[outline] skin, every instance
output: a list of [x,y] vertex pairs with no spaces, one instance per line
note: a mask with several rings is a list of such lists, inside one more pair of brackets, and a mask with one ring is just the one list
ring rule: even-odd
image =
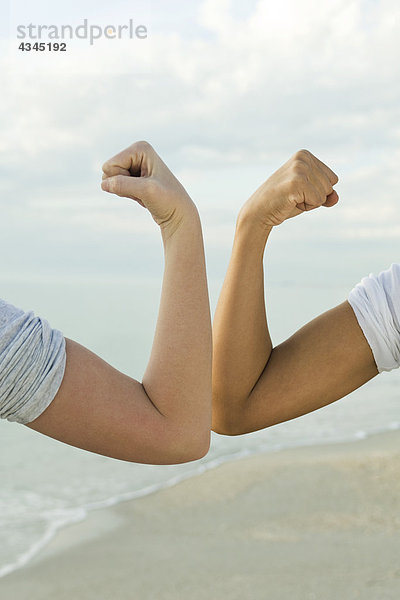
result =
[[196,207],[185,190],[151,146],[145,142],[137,142],[103,164],[102,190],[136,201],[150,212],[161,231],[165,258],[165,267],[158,318],[150,359],[141,382],[127,376],[75,341],[66,338],[66,365],[65,374],[58,392],[50,406],[27,427],[66,443],[89,451],[127,461],[155,464],[174,464],[199,459],[208,452],[210,440],[211,414],[211,376],[212,358],[211,323],[201,222]]
[[332,207],[340,200],[333,187],[338,181],[338,175],[308,151],[302,150],[297,153],[264,183],[243,206],[237,219],[232,253],[213,321],[212,429],[220,434],[237,435],[261,429],[298,417],[327,405],[350,393],[378,374],[372,353],[350,305],[346,301],[314,319],[281,344],[274,348],[269,333],[265,307],[263,257],[266,244],[272,230],[286,220],[322,206]]

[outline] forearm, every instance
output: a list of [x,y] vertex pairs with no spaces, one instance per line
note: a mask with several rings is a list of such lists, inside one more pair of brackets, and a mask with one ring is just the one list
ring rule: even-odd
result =
[[272,346],[267,324],[264,295],[264,281],[263,256],[270,229],[257,227],[245,217],[239,216],[237,221],[231,257],[214,316],[213,331],[213,430],[221,430],[228,421],[236,419],[236,410],[241,410],[270,357]]
[[173,235],[168,236],[163,233],[165,265],[159,312],[150,359],[143,378],[143,387],[156,407],[174,426],[191,431],[209,432],[211,421],[211,371],[212,359],[211,322],[203,240],[200,219],[195,207]]

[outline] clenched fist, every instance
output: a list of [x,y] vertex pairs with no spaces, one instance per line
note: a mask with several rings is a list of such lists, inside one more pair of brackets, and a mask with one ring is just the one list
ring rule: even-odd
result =
[[288,219],[321,206],[330,207],[334,206],[339,200],[337,192],[333,190],[333,186],[338,183],[338,177],[332,170],[307,150],[301,150],[296,153],[262,185],[256,191],[244,205],[239,213],[239,217],[249,217],[254,221],[258,222],[267,229],[278,225]]
[[149,210],[153,218],[163,231],[171,235],[179,226],[182,221],[189,215],[197,213],[196,207],[184,188],[171,172],[149,143],[142,141],[135,143],[106,162],[103,166],[103,178],[101,186],[103,190],[123,197],[131,198]]

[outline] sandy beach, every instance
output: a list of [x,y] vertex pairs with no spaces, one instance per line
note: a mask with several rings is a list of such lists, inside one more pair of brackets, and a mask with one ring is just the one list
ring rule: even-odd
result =
[[0,596],[2,600],[137,600],[207,600],[211,599],[250,600],[354,600],[397,600],[400,596],[400,430],[349,443],[308,447],[261,455],[226,464],[150,496],[92,512],[84,522],[64,528],[28,566],[0,580]]

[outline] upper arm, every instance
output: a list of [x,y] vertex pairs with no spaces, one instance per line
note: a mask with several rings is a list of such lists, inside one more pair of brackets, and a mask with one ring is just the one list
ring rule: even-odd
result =
[[142,384],[134,379],[120,372],[91,351],[72,340],[66,338],[66,362],[63,380],[52,402],[40,416],[26,425],[32,429],[66,443],[89,451],[128,461],[156,464],[168,464],[201,458],[197,455],[190,456],[191,449],[185,447],[185,433],[160,413],[147,394]]
[[269,360],[253,389],[243,408],[241,433],[252,431],[294,418],[315,410],[332,402],[350,393],[378,374],[377,369],[372,352],[349,303],[347,301],[321,315],[303,327],[287,340],[273,349]]

